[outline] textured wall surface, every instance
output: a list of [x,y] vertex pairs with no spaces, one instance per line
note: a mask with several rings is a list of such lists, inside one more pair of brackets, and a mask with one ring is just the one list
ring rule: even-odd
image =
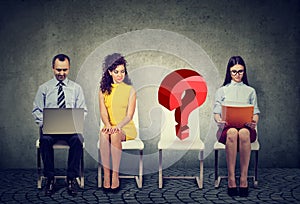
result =
[[[260,167],[300,167],[299,116],[299,83],[297,77],[299,73],[300,3],[296,0],[262,0],[248,1],[233,0],[155,1],[92,1],[68,0],[64,1],[52,0],[39,1],[17,0],[8,1],[0,0],[0,7],[0,93],[1,97],[0,104],[0,168],[34,168],[36,155],[34,143],[38,136],[38,129],[31,114],[33,100],[39,85],[53,77],[51,66],[52,57],[58,53],[65,53],[71,57],[71,70],[70,79],[80,81],[83,87],[93,87],[92,93],[85,89],[89,112],[90,116],[98,120],[96,89],[100,80],[102,55],[98,59],[99,72],[95,73],[93,68],[89,69],[83,66],[88,58],[100,47],[105,52],[127,49],[126,44],[115,44],[111,47],[104,47],[104,43],[113,41],[120,35],[130,36],[131,32],[148,29],[164,30],[189,40],[204,50],[218,72],[221,79],[214,82],[216,86],[221,86],[228,59],[234,55],[240,55],[245,59],[248,70],[249,83],[256,89],[261,113],[259,124],[259,138],[261,145],[259,156]],[[124,51],[128,61],[128,69],[131,74],[133,82],[138,79],[160,81],[167,71],[182,68],[198,69],[191,62],[175,54],[179,53],[199,56],[186,46],[182,47],[182,43],[175,40],[171,43],[161,42],[162,48],[158,46],[153,50],[142,50],[134,47],[135,43],[128,40],[128,50]],[[158,131],[160,116],[152,106],[157,103],[157,89],[159,84],[149,84],[138,88],[137,92],[139,100],[140,123],[142,132],[141,138],[145,140],[145,155],[157,153]],[[87,167],[97,167],[95,162],[97,133],[86,139],[88,150],[85,157]],[[196,153],[188,153],[177,165],[191,166],[198,165]],[[209,118],[212,103],[207,103],[199,112]],[[205,162],[205,166],[213,166],[213,153],[209,149]],[[206,135],[210,120],[202,120],[201,136]],[[157,168],[157,157],[153,157],[147,166]],[[145,41],[149,41],[152,36],[145,36]],[[175,52],[162,52],[163,49],[170,50]],[[207,101],[213,101],[212,93]],[[141,38],[137,45],[143,45]],[[156,68],[160,71],[148,71]]]

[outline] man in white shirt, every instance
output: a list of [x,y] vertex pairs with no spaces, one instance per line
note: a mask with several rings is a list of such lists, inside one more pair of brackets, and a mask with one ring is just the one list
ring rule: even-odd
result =
[[40,137],[40,145],[41,153],[44,165],[44,175],[47,179],[45,190],[45,195],[52,195],[54,191],[54,157],[53,144],[60,140],[65,140],[70,147],[69,151],[67,175],[67,185],[68,193],[74,196],[77,194],[76,187],[76,179],[79,175],[80,161],[82,154],[82,148],[83,136],[79,134],[67,135],[47,135],[43,134],[43,108],[84,108],[85,114],[87,113],[87,110],[82,89],[78,84],[72,81],[67,78],[70,70],[70,60],[68,56],[63,54],[57,54],[52,61],[52,69],[54,74],[53,78],[40,86],[37,92],[33,105],[33,109],[32,113],[36,122],[40,127],[41,132]]

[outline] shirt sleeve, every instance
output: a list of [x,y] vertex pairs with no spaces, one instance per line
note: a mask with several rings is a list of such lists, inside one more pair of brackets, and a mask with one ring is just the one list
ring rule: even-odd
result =
[[40,86],[38,90],[33,103],[33,107],[32,114],[34,118],[36,123],[41,127],[43,126],[43,111],[45,104],[45,92],[43,91],[43,87]]
[[250,100],[251,100],[250,103],[254,105],[254,114],[259,114],[260,112],[259,107],[258,109],[257,97],[255,89],[253,89],[253,91],[251,95]]
[[86,117],[88,109],[87,111],[87,107],[85,101],[83,90],[82,90],[81,86],[78,85],[78,86],[76,90],[77,94],[76,97],[75,108],[84,108],[84,117]]
[[222,110],[222,104],[224,100],[225,96],[224,95],[224,90],[222,88],[222,87],[218,89],[215,96],[215,102],[213,110],[214,115],[215,114],[221,114]]

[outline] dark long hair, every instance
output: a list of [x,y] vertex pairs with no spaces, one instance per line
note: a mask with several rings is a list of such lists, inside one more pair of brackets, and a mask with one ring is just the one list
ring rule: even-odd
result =
[[249,86],[248,80],[247,77],[246,66],[244,60],[243,61],[242,57],[238,56],[233,56],[229,59],[228,63],[226,73],[225,79],[223,85],[224,86],[230,83],[232,78],[231,77],[230,68],[237,64],[242,65],[244,67],[244,71],[243,75],[242,80],[243,83]]
[[121,54],[117,53],[113,53],[113,54],[106,56],[103,65],[103,73],[102,78],[100,84],[100,88],[102,92],[103,93],[107,92],[109,95],[111,92],[111,90],[113,82],[112,76],[109,73],[109,71],[112,71],[117,68],[116,67],[120,65],[124,65],[125,71],[125,75],[124,82],[127,84],[131,84],[131,80],[129,79],[127,70],[126,65],[127,67],[127,62],[124,57]]

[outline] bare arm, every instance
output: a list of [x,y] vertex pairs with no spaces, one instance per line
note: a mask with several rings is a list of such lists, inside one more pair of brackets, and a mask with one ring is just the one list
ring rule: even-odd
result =
[[258,114],[254,114],[253,117],[252,122],[246,124],[247,126],[253,129],[255,129],[257,125],[259,119],[259,115]]
[[220,127],[224,127],[226,125],[226,121],[223,121],[220,114],[216,113],[215,115],[214,113],[214,119],[218,126]]
[[258,114],[254,114],[253,117],[253,121],[257,124],[259,120],[259,115]]
[[104,97],[102,92],[100,89],[99,94],[99,107],[101,119],[104,124],[106,128],[111,128],[111,123],[110,125],[109,119],[108,112],[104,102]]

